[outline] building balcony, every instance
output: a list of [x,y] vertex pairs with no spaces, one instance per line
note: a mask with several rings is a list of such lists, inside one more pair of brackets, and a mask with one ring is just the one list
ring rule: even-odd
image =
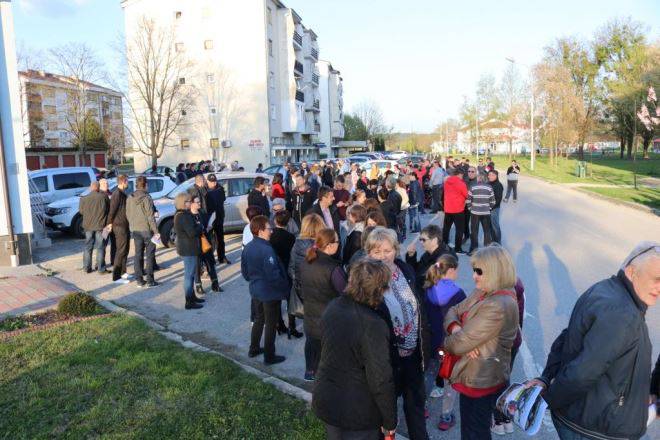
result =
[[314,126],[314,130],[315,132],[319,132],[321,131],[321,127],[319,123],[315,123]]
[[303,41],[302,37],[298,32],[294,32],[293,37],[293,43],[294,49],[298,50],[302,50],[303,46]]
[[294,66],[294,72],[296,72],[303,76],[304,73],[304,68],[303,64],[298,61],[295,61]]
[[315,74],[312,74],[312,83],[318,86],[319,84],[319,75]]
[[308,111],[319,112],[320,110],[320,100],[316,99],[312,101],[308,103],[307,102],[306,109]]
[[316,49],[312,49],[311,52],[311,56],[313,59],[318,61],[319,55],[319,51]]
[[303,92],[299,90],[297,90],[295,95],[295,99],[300,102],[304,102],[305,100],[305,96]]

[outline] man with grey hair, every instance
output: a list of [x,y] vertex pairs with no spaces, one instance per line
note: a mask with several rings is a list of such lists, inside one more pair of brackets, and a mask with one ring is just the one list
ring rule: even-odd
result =
[[617,274],[590,287],[576,302],[568,326],[553,343],[545,369],[540,378],[529,381],[528,385],[540,385],[546,389],[544,397],[550,408],[554,424],[561,439],[637,439],[643,436],[647,426],[652,350],[645,318],[647,308],[654,305],[660,295],[660,242],[644,242],[637,245],[625,260]]
[[95,181],[90,183],[90,193],[80,198],[79,212],[82,217],[82,226],[85,233],[85,242],[83,256],[83,270],[87,273],[92,273],[92,258],[93,250],[96,249],[96,268],[99,273],[103,274],[107,273],[104,259],[105,255],[104,248],[104,241],[102,232],[105,227],[109,208],[109,200],[107,196],[99,191],[100,186],[99,182]]
[[[286,203],[285,199],[281,198],[276,198],[272,200],[270,220],[270,224],[274,229],[276,227],[275,222],[275,216],[278,212],[286,210]],[[287,225],[284,229],[295,236],[297,236],[299,232],[299,228],[293,218],[289,218]]]

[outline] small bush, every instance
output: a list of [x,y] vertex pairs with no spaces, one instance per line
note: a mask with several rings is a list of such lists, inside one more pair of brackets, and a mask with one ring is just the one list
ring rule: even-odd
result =
[[24,328],[28,326],[28,324],[23,318],[19,316],[20,317],[9,317],[1,321],[0,322],[0,332],[5,331],[9,332],[11,331],[18,330]]
[[83,292],[75,292],[67,295],[61,299],[58,305],[58,312],[65,315],[78,317],[81,316],[90,316],[98,313],[100,308],[100,307],[93,297]]

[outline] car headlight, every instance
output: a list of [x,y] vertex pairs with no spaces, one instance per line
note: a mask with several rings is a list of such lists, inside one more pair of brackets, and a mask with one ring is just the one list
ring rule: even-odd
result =
[[61,208],[47,208],[46,210],[46,214],[51,216],[60,215],[67,213],[72,208],[67,207],[63,207]]

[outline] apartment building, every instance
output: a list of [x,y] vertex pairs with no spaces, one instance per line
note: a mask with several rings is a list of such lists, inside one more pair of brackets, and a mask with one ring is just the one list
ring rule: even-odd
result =
[[343,79],[339,70],[336,70],[329,61],[320,60],[318,64],[320,75],[320,84],[321,108],[319,117],[320,123],[319,141],[321,146],[321,154],[330,157],[340,157],[342,148],[339,143],[344,137],[343,87]]
[[[516,124],[510,129],[506,122],[495,119],[491,119],[486,121],[480,121],[479,126],[479,134],[478,139],[480,151],[487,151],[491,154],[501,154],[508,153],[509,149],[509,141],[512,140],[512,151],[518,154],[530,151],[530,143],[529,126],[524,124]],[[457,137],[456,148],[461,152],[468,152],[473,151],[477,141],[477,133],[474,126],[466,126],[460,127],[457,133]]]
[[[159,163],[172,166],[182,162],[192,162],[211,158],[225,162],[238,161],[248,169],[264,164],[315,159],[319,157],[319,135],[322,127],[318,37],[311,28],[306,27],[298,13],[277,0],[198,0],[190,3],[177,0],[123,0],[122,5],[124,11],[127,43],[138,29],[138,23],[145,17],[173,33],[176,47],[194,67],[190,77],[179,79],[197,91],[193,111],[186,113],[186,120],[178,129],[173,140],[165,148]],[[150,166],[150,157],[136,153],[136,169]]]
[[[83,84],[68,77],[36,70],[18,72],[21,95],[21,104],[27,165],[29,170],[70,166],[87,166],[106,167],[108,152],[122,152],[124,146],[122,100],[121,94],[111,89],[87,82]],[[78,145],[77,134],[80,130],[75,122],[76,114],[83,114],[73,109],[77,105],[84,108],[87,115],[91,117],[88,127],[89,132],[102,133],[102,140],[99,135],[82,148]]]

